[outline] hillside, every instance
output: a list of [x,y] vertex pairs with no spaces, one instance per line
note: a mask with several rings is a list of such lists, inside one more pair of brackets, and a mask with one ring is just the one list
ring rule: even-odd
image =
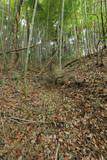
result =
[[29,84],[28,94],[29,95],[25,96],[23,90],[24,86],[23,81],[19,75],[17,78],[16,73],[11,72],[7,74],[6,73],[0,74],[0,115],[1,119],[0,124],[0,160],[53,160],[51,159],[60,160],[107,160],[107,143],[106,145],[107,137],[106,129],[107,115],[107,55],[105,54],[103,58],[104,60],[104,67],[98,67],[95,65],[96,61],[96,57],[92,55],[92,57],[82,58],[72,64],[66,65],[63,68],[63,72],[62,76],[58,77],[54,84],[49,81],[45,78],[39,81],[35,80],[35,76],[34,73],[29,73]]

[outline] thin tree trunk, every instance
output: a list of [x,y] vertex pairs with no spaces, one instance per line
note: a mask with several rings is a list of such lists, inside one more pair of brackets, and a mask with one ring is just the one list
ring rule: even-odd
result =
[[27,75],[28,63],[30,51],[30,47],[32,39],[33,29],[35,17],[37,6],[38,0],[36,0],[35,3],[33,11],[32,21],[30,29],[30,32],[28,44],[26,57],[25,62],[25,73],[24,77],[25,83],[25,94],[27,90],[27,76],[26,78]]
[[[100,4],[101,14],[101,19],[102,31],[102,35],[104,39],[105,33],[104,25],[103,12],[103,4],[102,0],[100,0]],[[103,54],[103,48],[102,50],[100,56],[100,66],[103,66],[103,57],[102,52]],[[103,41],[103,45],[105,45],[103,47],[107,46],[106,45],[105,42],[105,38]]]
[[60,44],[59,49],[59,65],[60,71],[62,68],[62,48],[63,44],[62,46],[63,42],[62,44],[63,36],[63,28],[64,14],[64,0],[62,0],[61,14],[61,21],[60,34],[60,42],[59,46]]
[[[19,24],[20,17],[21,7],[22,5],[24,0],[19,0],[18,3],[17,5],[16,3],[16,12],[14,26],[13,25],[14,39],[13,43],[14,45],[14,49],[17,49],[18,47],[18,38]],[[16,64],[18,61],[19,57],[19,53],[17,51],[16,53],[16,57],[13,58],[13,62],[11,63]]]
[[106,34],[107,32],[107,0],[104,0],[105,4],[105,8],[106,16]]

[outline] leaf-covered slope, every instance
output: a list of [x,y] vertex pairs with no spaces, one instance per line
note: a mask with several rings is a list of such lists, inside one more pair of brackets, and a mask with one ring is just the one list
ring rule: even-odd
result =
[[0,97],[0,114],[1,118],[0,125],[0,159],[5,160],[3,159],[13,160],[11,159],[26,160],[53,160],[51,159],[70,160],[78,159],[87,160],[106,160],[107,156],[107,147],[106,143],[107,139],[106,129],[107,107],[107,70],[106,61],[104,61],[106,67],[100,68],[95,67],[95,56],[90,59],[88,58],[76,64],[72,67],[68,66],[64,75],[65,77],[70,76],[64,85],[60,87],[49,88],[42,86],[38,83],[33,80],[31,75],[29,79],[29,87],[28,96],[25,97],[23,91],[23,84],[22,80],[11,79],[11,76],[1,76]]

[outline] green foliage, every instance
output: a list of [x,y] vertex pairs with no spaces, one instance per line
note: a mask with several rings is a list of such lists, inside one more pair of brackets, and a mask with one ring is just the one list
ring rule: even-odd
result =
[[[74,38],[73,43],[73,47],[77,42],[76,43],[77,38],[80,42],[83,41],[81,40],[86,41],[86,33],[83,33],[87,30],[89,30],[91,38],[92,38],[93,34],[94,26],[95,28],[96,36],[99,40],[99,35],[102,30],[101,11],[100,6],[101,8],[100,1],[96,0],[65,0],[64,3],[64,9],[63,30],[63,36],[67,35],[70,38]],[[33,32],[32,42],[36,43],[38,40],[45,41],[51,40],[55,39],[55,40],[59,39],[59,37],[61,29],[61,12],[62,8],[61,4],[62,0],[38,0],[36,16],[35,14],[35,20]],[[3,50],[2,45],[6,43],[6,50],[10,50],[14,48],[13,35],[15,30],[14,25],[17,10],[16,10],[19,0],[0,0],[0,22],[3,33],[2,39],[3,43],[1,44],[0,45],[1,50]],[[27,44],[29,36],[27,35],[30,30],[30,25],[32,20],[32,16],[35,2],[35,0],[24,0],[22,5],[21,8],[21,12],[20,16],[18,20],[18,32],[16,31],[18,35],[15,37],[19,37],[18,40],[18,47],[27,46]],[[35,49],[37,54],[35,57],[42,57],[47,54],[47,46],[43,45],[42,51],[41,55],[38,54],[39,51]],[[106,25],[107,27],[106,20],[106,13],[105,4],[103,0],[103,15],[105,31],[106,31]],[[79,49],[84,48],[84,44],[87,43],[82,42],[83,43]],[[101,38],[102,40],[106,40],[107,38],[106,36]],[[48,53],[47,57],[48,57],[52,54]],[[7,42],[4,41],[8,38]],[[72,50],[74,51],[77,46]],[[63,55],[66,57],[68,56]],[[43,50],[44,47],[45,50]]]
[[[85,1],[83,0],[65,0],[64,17],[64,30],[67,32],[69,32],[69,26],[75,24],[79,26],[83,26],[90,25],[94,22],[97,21],[97,18],[99,15],[99,1],[97,4],[97,0],[94,1],[95,9],[96,13],[95,14],[91,13],[93,12],[92,10],[94,6],[93,7],[93,2],[92,0],[86,1],[87,3],[86,14],[85,16]],[[50,31],[50,35],[52,33],[55,33],[56,29],[55,26],[58,26],[60,23],[60,17],[61,5],[61,1],[59,0],[38,0],[37,12],[35,20],[35,25],[37,25],[37,21],[38,22],[40,26],[44,25],[44,27]],[[21,16],[26,19],[26,12],[27,12],[29,19],[30,23],[31,22],[32,16],[35,0],[28,0],[24,1],[21,12]],[[5,3],[5,8],[7,8],[7,10],[4,10],[5,14],[5,16],[8,16],[8,2],[1,0],[0,3],[0,15],[2,15],[3,10],[3,6]],[[11,9],[11,16],[12,18],[15,12],[15,7],[14,9],[15,1],[13,0],[10,1]],[[104,8],[103,13],[105,16],[105,10]],[[99,16],[99,20],[100,21],[101,21],[100,18]]]
[[107,36],[103,36],[105,37],[101,37],[100,40],[107,40]]

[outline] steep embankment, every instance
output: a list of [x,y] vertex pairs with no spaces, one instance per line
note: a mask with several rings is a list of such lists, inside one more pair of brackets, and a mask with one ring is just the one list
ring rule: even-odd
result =
[[[95,57],[92,56],[91,58],[82,59],[71,66],[67,65],[64,69],[63,77],[57,80],[57,85],[53,87],[49,85],[48,87],[42,86],[38,82],[34,82],[33,76],[30,76],[29,81],[29,89],[27,98],[24,96],[23,89],[23,82],[19,79],[18,81],[10,77],[2,77],[0,89],[0,114],[1,118],[0,127],[0,159],[6,159],[13,160],[11,159],[26,160],[50,160],[54,159],[56,160],[60,159],[67,160],[75,160],[73,159],[81,160],[106,160],[107,156],[107,147],[106,143],[107,137],[106,131],[107,105],[107,66],[106,55],[104,58],[104,62],[105,66],[101,68],[95,66]],[[58,83],[62,81],[64,85],[59,87]]]

